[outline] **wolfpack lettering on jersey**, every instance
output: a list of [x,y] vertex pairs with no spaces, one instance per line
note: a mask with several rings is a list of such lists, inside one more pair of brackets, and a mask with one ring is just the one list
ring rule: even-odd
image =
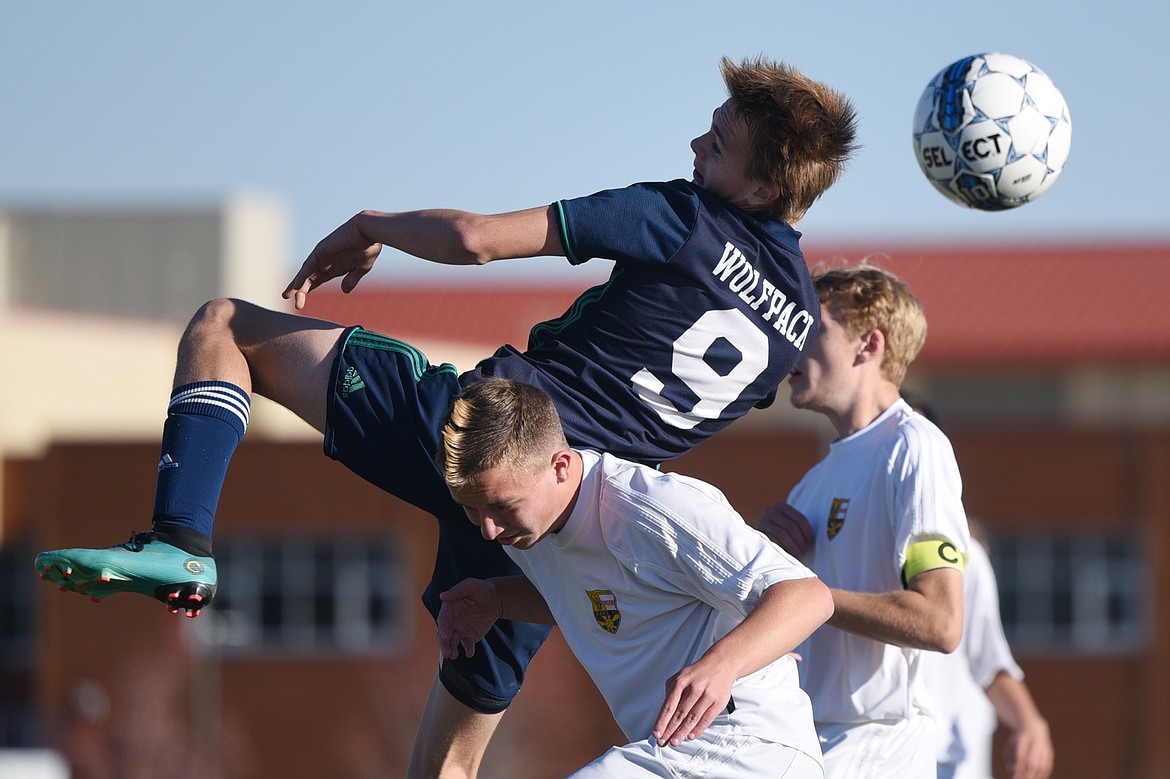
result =
[[527,353],[507,345],[468,376],[504,376],[539,386],[554,399],[571,444],[596,448],[630,460],[653,463],[678,457],[755,407],[767,407],[819,325],[820,306],[799,246],[799,232],[782,222],[746,214],[690,182],[680,180],[664,183],[644,183],[553,204],[564,249],[574,265],[599,257],[616,262],[608,282],[583,293],[565,315],[532,328]]
[[798,348],[802,350],[814,320],[812,314],[803,309],[797,311],[795,301],[790,301],[782,290],[778,289],[768,280],[761,277],[760,271],[751,264],[740,250],[728,241],[724,253],[713,271],[735,293],[754,310],[760,310],[764,302],[768,304],[762,312],[764,320],[773,323],[773,328],[784,333],[786,338]]

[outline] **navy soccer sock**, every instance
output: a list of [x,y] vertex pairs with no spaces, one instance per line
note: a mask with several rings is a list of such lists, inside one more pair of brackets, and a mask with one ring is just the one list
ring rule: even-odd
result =
[[203,381],[177,387],[172,394],[164,427],[154,509],[154,530],[165,540],[194,554],[210,555],[212,528],[222,486],[230,460],[246,430],[250,414],[250,398],[244,390],[227,382]]

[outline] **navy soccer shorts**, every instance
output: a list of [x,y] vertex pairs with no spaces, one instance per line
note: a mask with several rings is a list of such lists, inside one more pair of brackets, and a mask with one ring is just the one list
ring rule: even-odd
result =
[[[450,364],[433,365],[414,346],[354,326],[343,332],[329,388],[324,453],[380,488],[437,517],[439,524],[438,553],[432,578],[421,599],[434,617],[441,606],[439,594],[467,577],[483,578],[521,574],[498,543],[487,541],[451,496],[433,458],[451,405],[462,388],[458,372]],[[494,713],[505,709],[520,689],[528,663],[550,631],[550,626],[499,620],[471,658],[463,656],[443,664],[440,675],[443,685],[457,700],[480,712]]]

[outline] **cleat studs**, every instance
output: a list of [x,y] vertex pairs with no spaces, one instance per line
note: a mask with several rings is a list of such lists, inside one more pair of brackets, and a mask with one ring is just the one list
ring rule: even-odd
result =
[[199,616],[200,610],[196,609],[194,610],[190,610],[185,613],[188,618],[194,618]]
[[188,600],[197,602],[202,604],[203,598],[200,594],[196,593],[189,596]]

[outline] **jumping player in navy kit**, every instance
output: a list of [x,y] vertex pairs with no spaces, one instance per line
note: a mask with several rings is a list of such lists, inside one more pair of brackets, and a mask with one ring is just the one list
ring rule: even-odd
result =
[[[183,335],[164,433],[152,530],[108,550],[66,549],[38,555],[38,571],[66,589],[97,597],[127,590],[147,594],[192,617],[214,594],[216,575],[209,537],[226,467],[246,428],[252,391],[291,409],[324,434],[324,452],[377,486],[437,516],[441,530],[435,572],[422,600],[435,615],[440,593],[462,580],[518,573],[499,545],[485,540],[454,502],[434,461],[441,426],[460,389],[486,376],[502,376],[539,387],[553,398],[570,443],[653,464],[683,454],[754,407],[768,405],[818,326],[820,308],[792,225],[839,176],[855,147],[855,113],[846,98],[792,69],[762,58],[720,64],[731,97],[714,111],[710,129],[693,141],[693,180],[641,184],[513,213],[482,215],[456,211],[357,214],[317,244],[283,294],[300,309],[313,288],[338,277],[348,293],[372,267],[383,245],[444,264],[482,264],[507,257],[564,256],[573,264],[604,257],[617,263],[608,282],[584,292],[562,317],[534,326],[525,352],[506,345],[468,372],[430,363],[417,349],[387,336],[226,299],[203,305]],[[412,752],[411,776],[474,776],[485,745],[520,685],[529,660],[547,635],[548,627],[500,621],[472,656],[443,661]]]

